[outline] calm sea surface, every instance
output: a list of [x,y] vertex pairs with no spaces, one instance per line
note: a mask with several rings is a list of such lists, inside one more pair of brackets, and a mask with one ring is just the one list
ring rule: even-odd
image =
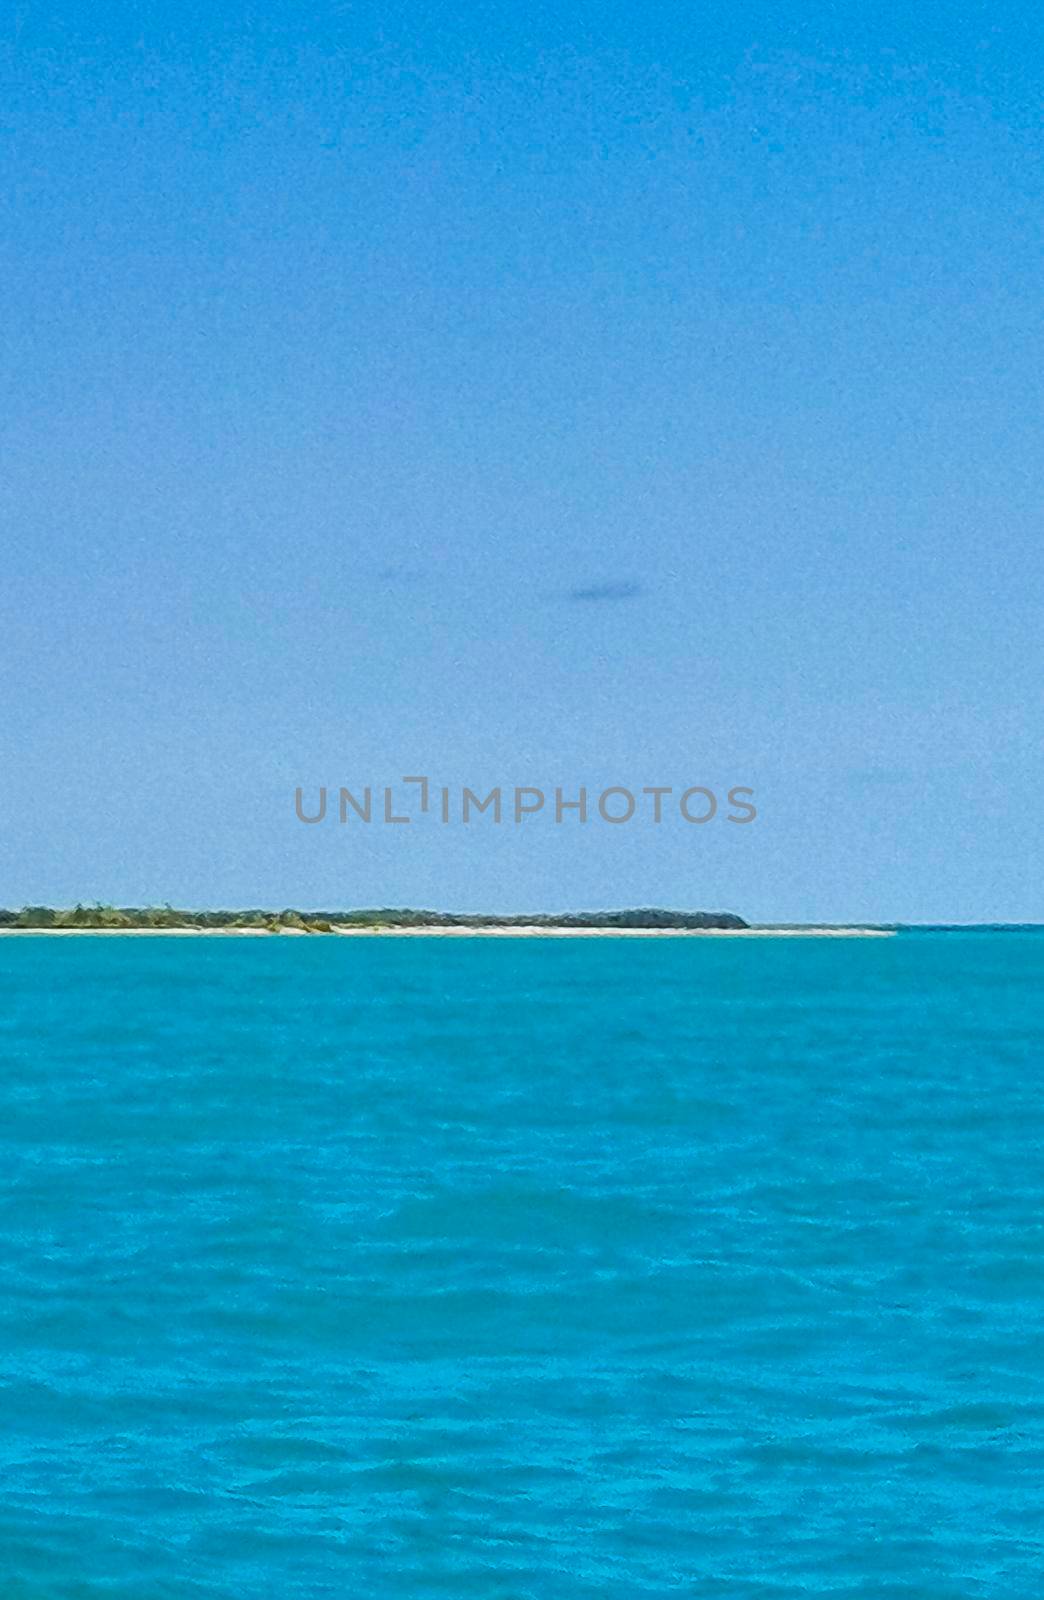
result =
[[916,933],[884,941],[0,938],[0,1594],[4,1599],[295,1600],[643,1600],[647,1597],[1041,1600],[1044,1582],[1044,935]]

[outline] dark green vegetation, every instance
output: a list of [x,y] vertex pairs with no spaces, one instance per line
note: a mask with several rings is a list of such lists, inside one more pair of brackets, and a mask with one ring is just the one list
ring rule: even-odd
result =
[[262,929],[276,933],[286,930],[330,933],[337,927],[371,929],[421,928],[500,928],[685,929],[744,928],[748,925],[733,913],[680,912],[650,909],[526,916],[467,915],[407,909],[381,909],[345,911],[247,910],[188,911],[171,908],[121,908],[97,904],[66,910],[31,905],[19,911],[0,910],[0,928],[39,930],[85,929],[98,930],[193,928],[202,929]]

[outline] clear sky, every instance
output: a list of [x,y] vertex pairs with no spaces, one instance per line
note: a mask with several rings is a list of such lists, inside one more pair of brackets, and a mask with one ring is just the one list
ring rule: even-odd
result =
[[[0,633],[0,903],[401,904],[502,911],[644,904],[735,909],[753,920],[1043,920],[1041,711],[1044,29],[1038,7],[713,6],[307,4],[39,4],[6,11],[0,47],[3,346]],[[452,784],[752,786],[760,814],[750,827],[665,825],[302,826],[293,815],[294,786],[381,784],[415,772]]]

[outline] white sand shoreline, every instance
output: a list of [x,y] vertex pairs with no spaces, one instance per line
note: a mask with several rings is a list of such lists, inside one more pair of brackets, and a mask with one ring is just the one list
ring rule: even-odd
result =
[[[895,930],[866,927],[752,927],[744,929],[705,929],[591,928],[520,926],[507,928],[493,927],[397,927],[367,928],[334,926],[331,931],[332,936],[369,938],[438,937],[552,938],[884,938],[895,936]],[[283,928],[274,932],[263,928],[16,928],[0,928],[0,937],[215,937],[220,938],[331,937],[295,928]]]

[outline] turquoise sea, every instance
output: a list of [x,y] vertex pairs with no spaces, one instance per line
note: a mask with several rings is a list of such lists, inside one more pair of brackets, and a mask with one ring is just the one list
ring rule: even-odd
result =
[[877,941],[0,937],[0,1595],[5,1600],[632,1600],[678,1596],[733,1600],[1040,1600],[1044,1577],[1044,935],[913,932]]

